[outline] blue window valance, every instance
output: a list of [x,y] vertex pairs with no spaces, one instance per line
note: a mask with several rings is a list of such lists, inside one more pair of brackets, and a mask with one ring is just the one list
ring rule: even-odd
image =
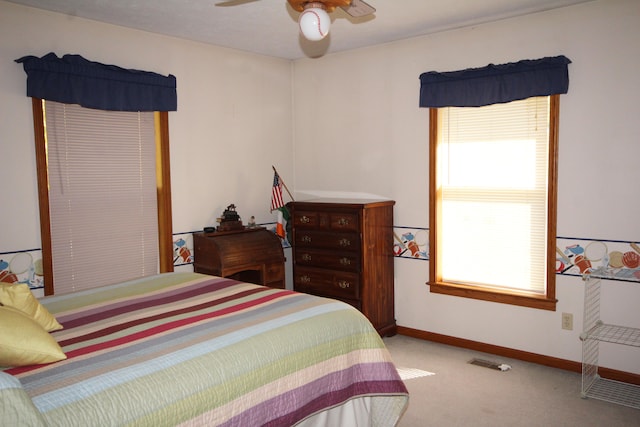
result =
[[565,55],[534,60],[524,60],[517,62],[498,65],[491,64],[485,67],[448,72],[426,72],[420,75],[421,84],[419,106],[436,108],[449,106],[464,107],[475,107],[524,99],[531,97],[567,93],[569,84],[568,65],[571,61]]
[[87,60],[81,56],[68,54],[59,59],[55,53],[50,53],[40,58],[33,56],[25,56],[15,61],[22,64],[27,75],[27,96],[69,104],[78,104],[84,107],[104,110],[127,111],[175,111],[177,107],[176,79],[173,75],[163,76],[152,72],[121,68],[114,65],[107,65]]

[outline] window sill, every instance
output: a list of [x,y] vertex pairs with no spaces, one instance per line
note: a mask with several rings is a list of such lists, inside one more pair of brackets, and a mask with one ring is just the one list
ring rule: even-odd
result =
[[549,299],[545,296],[540,296],[531,294],[500,291],[494,289],[473,287],[464,285],[441,283],[427,283],[430,287],[430,292],[468,298],[513,305],[546,310],[555,311],[557,299]]

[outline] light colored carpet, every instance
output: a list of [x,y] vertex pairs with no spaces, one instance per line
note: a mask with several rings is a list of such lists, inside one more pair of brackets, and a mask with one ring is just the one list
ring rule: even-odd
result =
[[411,379],[424,377],[428,376],[435,375],[435,373],[430,372],[419,369],[414,368],[410,368],[396,367],[396,371],[397,370],[402,380],[405,381]]
[[[545,427],[549,426],[572,427],[640,427],[640,410],[593,399],[580,398],[581,374],[488,354],[444,345],[400,335],[383,339],[400,373],[405,367],[435,375],[413,377],[404,381],[410,393],[409,406],[397,427],[447,427],[451,426],[496,427]],[[468,363],[474,358],[508,364],[512,369],[502,371]]]

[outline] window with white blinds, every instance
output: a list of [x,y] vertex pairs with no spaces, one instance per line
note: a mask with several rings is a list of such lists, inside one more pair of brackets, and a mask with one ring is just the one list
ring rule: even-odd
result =
[[437,109],[437,125],[434,170],[435,185],[434,189],[435,239],[435,280],[438,284],[457,285],[491,291],[522,293],[545,298],[547,289],[549,233],[550,97],[536,97],[523,100],[480,107],[449,107]]
[[158,273],[158,210],[156,192],[156,144],[154,112],[127,112],[98,110],[44,100],[45,121],[53,275],[56,295],[123,281]]

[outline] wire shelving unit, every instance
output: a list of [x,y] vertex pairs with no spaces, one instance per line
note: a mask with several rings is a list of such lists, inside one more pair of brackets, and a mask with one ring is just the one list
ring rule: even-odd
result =
[[604,342],[636,347],[640,347],[640,329],[604,323],[600,318],[601,279],[585,276],[584,324],[583,331],[580,335],[582,342],[582,384],[581,397],[586,398],[593,398],[635,408],[640,409],[640,386],[603,378],[599,374],[599,343]]

